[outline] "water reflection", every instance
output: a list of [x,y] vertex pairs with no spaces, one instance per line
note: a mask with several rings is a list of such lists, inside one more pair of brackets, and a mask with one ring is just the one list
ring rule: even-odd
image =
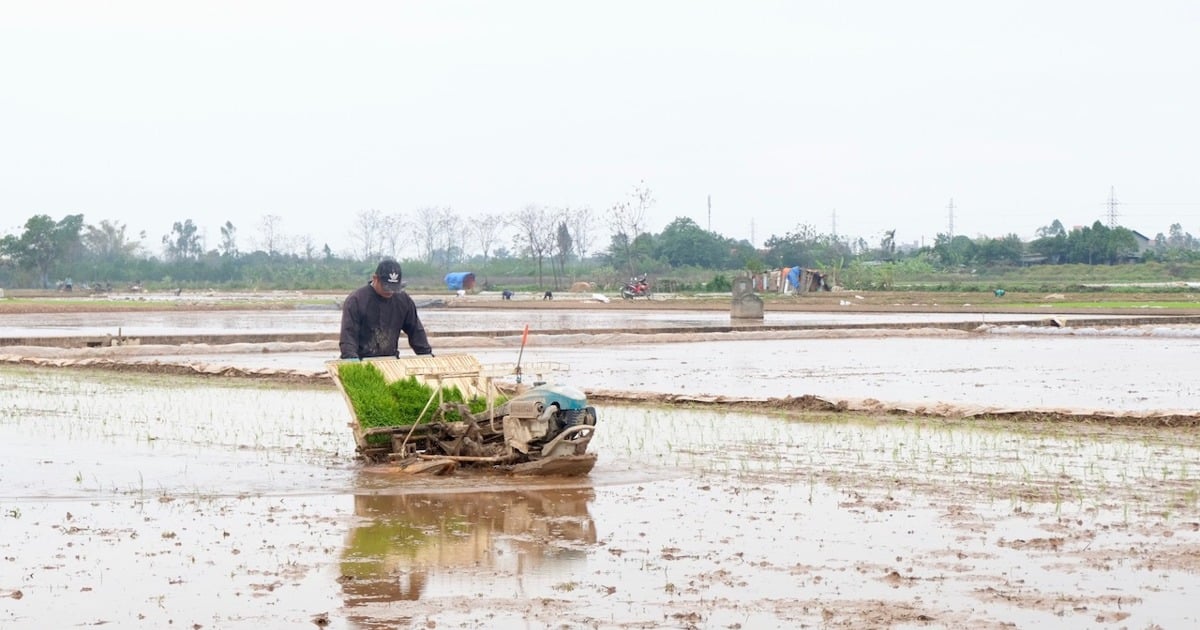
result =
[[348,618],[363,627],[374,627],[388,616],[387,604],[433,597],[471,594],[521,591],[528,585],[571,573],[597,541],[596,528],[588,508],[595,496],[591,487],[512,489],[500,487],[482,491],[426,491],[398,494],[361,494],[354,496],[354,512],[362,521],[349,532],[341,563],[341,585]]

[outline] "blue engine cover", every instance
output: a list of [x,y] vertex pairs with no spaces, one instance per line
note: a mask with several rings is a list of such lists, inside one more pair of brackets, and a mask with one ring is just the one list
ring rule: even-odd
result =
[[562,385],[547,384],[537,386],[517,396],[512,400],[541,400],[545,408],[555,404],[561,410],[580,410],[587,407],[586,395],[578,388]]

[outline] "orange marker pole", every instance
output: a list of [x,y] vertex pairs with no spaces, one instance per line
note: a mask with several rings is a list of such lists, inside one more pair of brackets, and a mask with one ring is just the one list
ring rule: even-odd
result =
[[523,355],[523,351],[528,339],[529,331],[529,325],[525,324],[522,339],[522,340],[517,363],[515,368],[516,380],[518,384],[522,382],[522,375],[520,366]]

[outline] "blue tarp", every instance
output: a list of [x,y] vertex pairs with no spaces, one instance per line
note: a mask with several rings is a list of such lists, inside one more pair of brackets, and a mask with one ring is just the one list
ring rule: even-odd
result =
[[450,272],[445,277],[445,282],[448,288],[453,291],[462,290],[473,290],[475,282],[475,277],[473,272]]
[[793,288],[798,289],[800,286],[800,278],[801,268],[798,266],[792,266],[787,276],[787,281]]

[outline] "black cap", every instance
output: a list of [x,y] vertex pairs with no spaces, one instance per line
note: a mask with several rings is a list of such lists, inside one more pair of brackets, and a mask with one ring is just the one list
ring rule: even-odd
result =
[[375,273],[383,288],[393,292],[400,291],[403,286],[401,282],[402,275],[401,266],[397,261],[390,259],[384,259],[377,267]]

